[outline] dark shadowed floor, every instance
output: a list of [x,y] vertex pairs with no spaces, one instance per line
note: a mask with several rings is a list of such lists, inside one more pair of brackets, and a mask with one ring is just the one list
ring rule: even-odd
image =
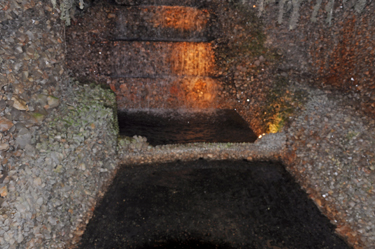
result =
[[152,145],[184,143],[201,142],[254,142],[257,137],[246,122],[235,110],[224,110],[202,111],[190,112],[166,110],[150,111],[143,110],[133,111],[123,111],[118,113],[119,124],[120,130],[120,134],[128,136],[140,135],[146,137],[148,142]]
[[109,248],[113,249],[124,248],[239,248],[262,249],[267,248],[278,249],[344,249],[350,247],[334,234],[334,226],[323,216],[312,202],[279,163],[265,162],[230,161],[213,161],[200,160],[192,162],[179,162],[164,164],[125,166],[120,170],[102,202],[97,208],[81,240],[80,249]]

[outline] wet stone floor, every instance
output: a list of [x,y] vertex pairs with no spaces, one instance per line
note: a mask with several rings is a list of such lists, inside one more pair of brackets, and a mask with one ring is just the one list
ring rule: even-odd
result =
[[344,249],[350,247],[334,233],[334,227],[326,217],[322,215],[306,194],[285,170],[281,164],[272,162],[218,161],[197,160],[192,162],[177,162],[165,164],[122,166],[99,206],[95,210],[94,215],[87,227],[79,246],[80,249],[108,248],[114,249],[121,248],[238,248],[261,249],[267,248],[278,249]]
[[131,136],[139,135],[147,138],[148,144],[154,145],[201,142],[253,142],[258,138],[255,134],[249,127],[245,120],[234,110],[193,111],[160,110],[154,111],[144,110],[134,110],[122,111],[118,113],[119,126],[121,135]]

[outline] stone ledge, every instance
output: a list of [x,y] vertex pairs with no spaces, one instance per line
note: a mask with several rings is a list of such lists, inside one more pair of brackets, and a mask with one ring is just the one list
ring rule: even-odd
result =
[[250,161],[263,160],[279,160],[279,158],[286,147],[286,135],[283,133],[278,133],[274,134],[268,134],[259,139],[254,143],[199,143],[157,146],[153,147],[138,146],[140,150],[127,153],[124,151],[119,150],[119,164],[126,165],[133,164],[137,164],[169,162],[179,160],[184,161],[195,160],[202,158],[209,160],[225,160],[229,159],[234,160],[241,160],[245,159]]

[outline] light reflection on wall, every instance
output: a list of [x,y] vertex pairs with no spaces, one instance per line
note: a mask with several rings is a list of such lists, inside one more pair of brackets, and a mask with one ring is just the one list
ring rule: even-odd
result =
[[114,72],[117,76],[132,77],[143,77],[147,76],[151,77],[172,76],[204,76],[208,77],[212,76],[215,64],[213,50],[210,43],[176,42],[134,42],[118,41],[113,43],[112,60],[114,68]]
[[[153,17],[150,21],[153,23],[154,27],[159,27],[170,28],[187,31],[202,31],[205,27],[209,18],[209,14],[207,10],[201,10],[194,8],[174,6],[164,6],[162,7],[158,7]],[[148,11],[148,9],[144,9],[144,11]]]
[[[113,75],[119,79],[111,86],[117,92],[119,108],[203,108],[214,107],[218,83],[212,78],[215,66],[214,53],[211,43],[205,42],[174,42],[158,37],[159,41],[147,41],[139,40],[127,41],[123,36],[123,40],[113,42],[112,58],[113,64]],[[142,9],[143,13],[142,19],[152,23],[155,33],[164,34],[166,29],[171,30],[171,34],[179,34],[174,30],[179,30],[184,33],[189,34],[206,29],[209,16],[208,11],[187,7],[164,6]],[[126,19],[125,12],[121,15]],[[126,22],[128,26],[131,27],[130,23]],[[130,32],[134,37],[138,37]]]
[[214,56],[211,44],[209,43],[192,43],[184,42],[175,44],[168,61],[172,62],[171,63],[173,74],[181,76],[186,76],[182,82],[182,88],[184,93],[185,105],[189,107],[202,108],[206,108],[210,106],[214,99],[216,88],[216,81],[209,77],[213,73],[214,65]]
[[199,76],[208,76],[213,73],[214,63],[214,56],[211,44],[209,43],[196,43],[182,42],[180,43],[175,43],[173,47],[170,55],[169,60],[172,66],[172,70],[174,74],[180,75]]

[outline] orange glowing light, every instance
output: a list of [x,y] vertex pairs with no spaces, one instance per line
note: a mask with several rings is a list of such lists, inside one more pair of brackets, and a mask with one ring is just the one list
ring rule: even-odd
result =
[[185,98],[186,103],[184,104],[188,107],[199,108],[206,108],[211,106],[215,99],[216,93],[217,82],[211,78],[194,77],[196,78],[185,78],[183,82],[181,87],[185,93]]
[[[167,108],[174,108],[183,106],[189,108],[207,108],[214,107],[217,100],[217,94],[219,85],[217,81],[213,78],[215,65],[214,52],[211,44],[202,42],[134,42],[130,43],[126,42],[117,42],[117,46],[113,47],[114,63],[114,71],[118,76],[127,76],[124,83],[119,82],[116,87],[116,92],[123,96],[119,101],[120,108],[124,107]],[[170,74],[171,78],[165,77]],[[138,67],[141,63],[142,67]],[[148,77],[141,77],[144,75]]]
[[209,14],[207,11],[189,7],[167,6],[157,7],[157,8],[153,17],[151,21],[154,25],[155,28],[160,26],[166,28],[171,28],[178,29],[186,31],[192,30],[200,32],[204,29],[207,23],[209,18]]
[[172,67],[172,71],[176,74],[182,76],[208,76],[212,74],[214,67],[214,55],[212,47],[210,43],[196,43],[183,42],[174,45],[171,53],[169,59]]
[[183,91],[184,98],[184,102],[187,107],[198,108],[209,108],[214,101],[216,94],[216,88],[217,82],[209,77],[213,74],[215,62],[213,49],[210,43],[197,43],[186,42],[182,43],[174,44],[173,48],[169,57],[169,61],[171,66],[171,70],[174,74],[185,77],[180,87]]

